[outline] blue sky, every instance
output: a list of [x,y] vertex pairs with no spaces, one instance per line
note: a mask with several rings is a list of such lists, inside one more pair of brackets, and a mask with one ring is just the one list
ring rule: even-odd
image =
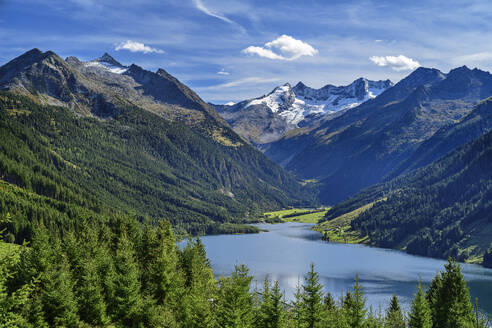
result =
[[162,67],[198,92],[205,100],[220,103],[260,96],[279,84],[303,82],[311,87],[320,87],[326,84],[346,84],[361,76],[373,79],[390,79],[396,82],[418,66],[435,67],[445,72],[454,67],[465,65],[492,70],[492,4],[488,1],[431,1],[385,1],[319,1],[177,0],[141,1],[89,0],[42,1],[26,0],[0,0],[0,65],[34,47],[54,51],[63,57],[72,55],[84,60],[94,59],[107,51],[123,64],[135,63],[151,71]]

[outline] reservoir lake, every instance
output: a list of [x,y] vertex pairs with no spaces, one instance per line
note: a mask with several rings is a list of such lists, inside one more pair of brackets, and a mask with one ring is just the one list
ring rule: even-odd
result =
[[[410,255],[400,251],[358,245],[331,243],[321,240],[321,234],[311,230],[312,224],[296,223],[284,223],[282,224],[256,224],[259,228],[269,231],[257,234],[205,236],[201,238],[216,276],[229,275],[236,264],[245,264],[250,268],[250,274],[254,276],[253,287],[261,288],[267,274],[273,280],[278,280],[287,300],[292,300],[297,285],[309,268],[311,262],[315,263],[315,270],[320,274],[320,282],[325,286],[325,292],[330,292],[336,299],[352,287],[357,274],[367,298],[367,307],[372,306],[374,311],[385,310],[392,294],[396,293],[405,309],[408,309],[420,279],[426,288],[437,272],[441,271],[446,261],[442,260]],[[462,264],[462,270],[468,283],[472,298],[478,297],[481,310],[490,316],[492,312],[492,269],[487,269],[477,265]]]

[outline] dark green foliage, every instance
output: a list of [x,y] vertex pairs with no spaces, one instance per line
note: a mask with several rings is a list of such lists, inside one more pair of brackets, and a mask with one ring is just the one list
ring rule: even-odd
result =
[[385,324],[385,328],[405,328],[405,323],[402,311],[397,297],[396,294],[393,294],[388,308],[386,313]]
[[445,271],[441,272],[433,281],[426,296],[428,302],[431,310],[433,325],[434,328],[470,327],[473,327],[473,321],[474,323],[473,307],[471,303],[468,289],[460,268],[459,264],[451,259],[448,262],[445,266]]
[[199,238],[189,241],[182,253],[182,267],[184,271],[184,280],[185,290],[181,293],[176,291],[182,278],[178,276],[173,277],[172,283],[174,284],[174,295],[181,294],[182,312],[182,326],[191,328],[199,326],[205,328],[210,327],[214,327],[216,323],[215,313],[213,313],[214,300],[217,300],[217,285],[203,246]]
[[285,320],[285,315],[284,310],[285,304],[283,301],[283,296],[277,280],[272,285],[267,275],[264,284],[263,289],[261,292],[261,300],[259,303],[259,307],[255,317],[255,328],[279,328],[284,326]]
[[253,321],[254,317],[253,310],[253,297],[250,292],[250,285],[253,278],[247,273],[249,272],[248,268],[243,265],[235,266],[235,270],[230,277],[220,277],[219,282],[218,299],[216,305],[218,309],[217,318],[217,323],[219,327],[244,328],[253,327]]
[[483,258],[483,264],[485,267],[492,268],[492,249],[489,249],[484,253]]
[[489,232],[492,226],[492,133],[491,132],[461,147],[440,160],[431,164],[424,168],[411,172],[404,176],[370,188],[329,211],[325,219],[328,220],[377,200],[373,207],[362,213],[351,222],[352,229],[368,236],[371,243],[380,247],[405,248],[410,253],[443,258],[451,256],[463,261],[470,257],[482,256],[490,244]]
[[[2,91],[0,100],[0,180],[22,188],[26,194],[5,184],[0,187],[0,214],[11,212],[13,220],[8,229],[17,243],[32,238],[32,220],[53,221],[45,224],[63,224],[67,221],[78,221],[80,216],[106,215],[114,213],[138,213],[143,217],[147,215],[155,219],[168,218],[179,233],[186,231],[196,234],[227,232],[258,232],[254,228],[232,225],[258,216],[265,209],[312,203],[314,193],[308,192],[292,177],[247,143],[237,147],[229,147],[215,141],[211,135],[221,127],[213,121],[192,127],[176,122],[171,122],[137,107],[122,107],[113,119],[101,120],[85,117],[78,117],[66,108],[40,105],[25,97]],[[37,199],[35,195],[46,197]]]
[[419,281],[418,290],[415,295],[411,305],[411,310],[409,314],[409,328],[432,328],[432,321],[431,310],[428,302],[426,298],[423,293],[421,284]]
[[301,327],[311,328],[320,327],[323,307],[323,287],[319,281],[319,275],[314,269],[314,263],[311,263],[310,271],[305,276],[305,282],[302,287],[302,300],[300,321],[301,323]]
[[362,288],[359,282],[358,276],[356,276],[355,284],[354,284],[352,293],[350,293],[351,297],[351,300],[347,307],[348,320],[350,323],[351,327],[356,328],[362,328],[366,314],[365,304],[367,299],[364,296]]
[[115,265],[114,290],[113,317],[121,321],[125,326],[132,327],[137,327],[142,318],[143,306],[144,305],[140,296],[140,291],[141,287],[139,273],[133,244],[129,239],[126,232],[123,232],[119,238],[116,248],[114,261]]
[[[19,248],[9,256],[0,258],[0,326],[5,327],[133,327],[190,328],[201,327],[214,328],[233,327],[284,328],[297,327],[350,328],[357,327],[372,328],[401,327],[403,315],[396,297],[392,298],[385,317],[365,308],[365,299],[357,278],[353,289],[337,302],[328,294],[324,297],[318,275],[312,265],[296,295],[296,302],[286,304],[278,284],[267,279],[261,291],[251,291],[251,278],[245,265],[237,266],[231,276],[215,279],[200,239],[190,239],[183,249],[177,248],[170,224],[162,220],[157,227],[146,224],[140,226],[134,218],[119,217],[106,223],[87,222],[81,230],[65,229],[50,230],[43,226],[37,227],[31,246]],[[435,279],[425,297],[420,285],[412,305],[409,321],[410,328],[451,327],[474,327],[475,320],[466,286],[457,263],[451,261]],[[488,327],[482,315],[478,315],[479,328]]]

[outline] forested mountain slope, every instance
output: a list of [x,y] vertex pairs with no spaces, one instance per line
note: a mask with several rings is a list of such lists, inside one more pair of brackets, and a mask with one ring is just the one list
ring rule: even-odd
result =
[[391,173],[390,178],[417,168],[422,167],[436,160],[445,155],[452,150],[479,137],[487,132],[492,130],[492,98],[487,98],[473,109],[473,111],[457,123],[445,126],[436,132],[434,135],[419,146],[412,156]]
[[371,244],[378,246],[405,249],[410,253],[443,258],[451,256],[475,262],[481,262],[484,254],[492,242],[492,131],[453,151],[441,159],[426,166],[383,184],[376,185],[339,204],[328,212],[324,220],[330,220],[368,204],[375,202],[369,209],[362,211],[351,223],[351,229],[358,232],[363,236],[368,236]]
[[404,79],[378,96],[311,130],[295,130],[282,139],[265,147],[265,153],[271,158],[304,179],[316,179],[322,183],[321,201],[333,204],[343,200],[364,188],[381,181],[401,164],[410,158],[414,151],[442,127],[456,122],[469,113],[479,101],[492,95],[492,74],[476,69],[471,70],[466,67],[459,67],[445,74],[435,69],[419,68]]
[[[11,194],[15,185],[28,192],[58,201],[56,207],[77,205],[95,213],[109,213],[116,211],[135,214],[139,217],[167,218],[181,231],[197,233],[213,232],[218,223],[245,221],[268,208],[314,204],[315,194],[302,187],[297,180],[240,138],[215,112],[190,90],[162,71],[154,73],[129,67],[127,73],[118,74],[95,67],[98,72],[79,70],[53,53],[42,53],[34,50],[0,68],[0,85],[5,89],[0,98],[0,179],[8,183],[3,185],[3,191]],[[24,225],[33,218],[33,207],[26,198],[19,194],[11,203],[0,202],[0,214],[10,213],[15,224]],[[120,91],[133,89],[133,94],[120,98]],[[134,75],[133,68],[142,74],[128,80]],[[16,233],[21,230],[11,225],[10,230]],[[183,107],[175,104],[183,100]]]

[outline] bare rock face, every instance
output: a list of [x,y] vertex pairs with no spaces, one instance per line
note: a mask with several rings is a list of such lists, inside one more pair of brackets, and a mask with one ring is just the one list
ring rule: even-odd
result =
[[275,141],[283,137],[291,130],[301,127],[310,127],[324,120],[336,117],[335,113],[342,112],[377,96],[392,85],[391,81],[372,81],[361,78],[346,86],[339,86],[327,85],[319,89],[313,89],[300,82],[294,88],[288,83],[278,87],[268,94],[258,98],[246,100],[233,105],[214,105],[216,109],[233,128],[237,133],[254,144],[260,145]]
[[69,57],[64,60],[51,51],[43,52],[37,49],[33,49],[9,62],[0,68],[0,89],[14,91],[31,97],[42,103],[68,107],[80,115],[93,116],[107,118],[118,114],[118,108],[132,107],[136,106],[152,112],[170,120],[180,120],[192,125],[209,118],[218,122],[222,125],[226,124],[210,105],[206,104],[199,96],[177,79],[161,69],[154,73],[136,65],[124,66],[107,53],[95,60],[84,62],[75,57]]

